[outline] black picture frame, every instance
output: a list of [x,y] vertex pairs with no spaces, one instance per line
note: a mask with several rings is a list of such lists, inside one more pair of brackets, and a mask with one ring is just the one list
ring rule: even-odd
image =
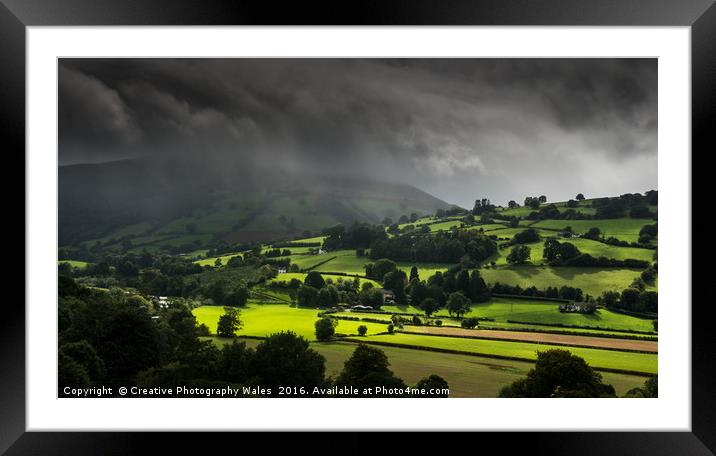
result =
[[[27,26],[114,25],[414,25],[647,26],[686,26],[692,29],[692,164],[708,153],[716,150],[714,136],[716,97],[716,7],[713,0],[540,0],[447,0],[436,2],[427,0],[343,2],[314,1],[277,3],[270,1],[107,0],[0,0],[0,115],[4,129],[1,146],[6,160],[15,159],[13,165],[24,169],[25,137],[25,33]],[[713,305],[707,300],[692,306],[692,432],[551,433],[519,433],[506,439],[499,433],[484,433],[472,440],[486,450],[491,447],[559,454],[649,454],[707,455],[716,453],[716,390],[712,376],[716,342],[712,325]],[[25,312],[19,301],[6,299],[3,306],[0,361],[0,451],[9,454],[132,454],[153,450],[146,440],[161,438],[162,434],[132,433],[51,433],[25,432]],[[190,434],[173,433],[170,438],[186,452],[195,447],[206,449],[206,444]],[[274,439],[294,448],[306,437],[293,435],[290,439]],[[361,442],[361,435],[342,436],[344,447]],[[212,436],[211,445],[218,451],[221,443]],[[704,272],[694,271],[698,279]]]

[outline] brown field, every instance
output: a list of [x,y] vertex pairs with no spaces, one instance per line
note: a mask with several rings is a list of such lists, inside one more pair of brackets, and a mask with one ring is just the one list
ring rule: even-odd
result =
[[405,328],[404,332],[473,338],[507,340],[558,345],[586,347],[627,351],[658,353],[658,342],[650,341],[595,337],[589,336],[571,335],[515,331],[489,330],[474,330],[452,327],[418,326],[410,326]]

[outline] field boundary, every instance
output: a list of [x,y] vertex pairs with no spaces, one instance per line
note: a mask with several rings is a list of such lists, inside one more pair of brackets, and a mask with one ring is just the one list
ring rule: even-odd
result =
[[338,257],[339,256],[333,256],[323,261],[321,261],[306,268],[301,269],[300,273],[301,272],[308,272]]
[[628,330],[609,328],[605,327],[587,326],[581,326],[571,325],[556,323],[540,323],[512,320],[509,319],[505,321],[508,323],[521,324],[525,324],[537,326],[548,326],[566,328],[579,329],[577,328],[585,329],[606,331],[633,334],[640,334],[650,336],[658,336],[658,333],[654,332],[650,332],[637,330]]

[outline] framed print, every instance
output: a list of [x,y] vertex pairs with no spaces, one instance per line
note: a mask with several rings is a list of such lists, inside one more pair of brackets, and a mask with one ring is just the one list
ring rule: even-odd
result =
[[[692,204],[692,152],[713,147],[715,9],[711,2],[545,2],[465,2],[363,5],[346,15],[315,3],[278,10],[251,1],[227,4],[4,1],[0,11],[4,142],[7,157],[25,157],[25,307],[6,305],[3,360],[2,447],[8,454],[92,452],[98,444],[119,454],[132,453],[158,435],[140,431],[481,431],[479,438],[499,443],[505,431],[520,432],[515,446],[557,452],[711,454],[714,447],[713,340],[709,305],[692,304],[692,218],[701,206]],[[172,434],[190,446],[197,434]]]

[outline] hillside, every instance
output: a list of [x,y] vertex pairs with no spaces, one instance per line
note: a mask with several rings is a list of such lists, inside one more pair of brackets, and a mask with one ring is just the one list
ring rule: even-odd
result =
[[317,231],[337,223],[347,224],[356,221],[379,223],[387,217],[397,220],[403,215],[431,213],[451,205],[412,186],[353,177],[328,177],[315,174],[299,176],[275,170],[238,168],[218,170],[157,160],[135,159],[107,163],[64,166],[59,168],[59,227],[60,245],[71,245],[86,242],[91,246],[99,243],[108,247],[123,241],[126,246],[157,248],[161,245],[186,246],[190,244],[199,247],[220,239],[233,243],[274,240],[295,237],[307,231]]

